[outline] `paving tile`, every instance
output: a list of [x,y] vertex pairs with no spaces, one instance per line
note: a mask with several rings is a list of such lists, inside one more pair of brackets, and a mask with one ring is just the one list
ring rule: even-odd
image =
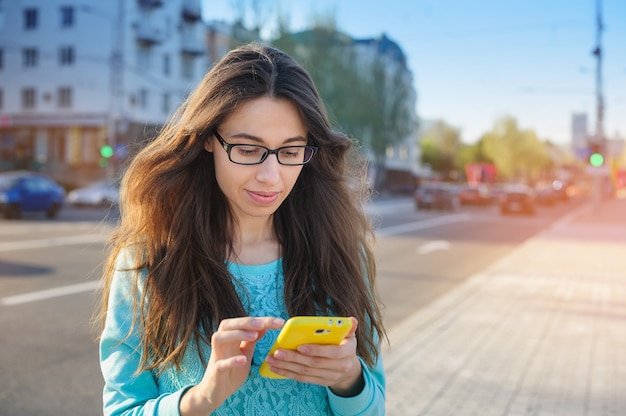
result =
[[[572,217],[530,240],[488,269],[472,277],[425,308],[394,327],[390,334],[391,347],[383,351],[387,375],[387,409],[389,415],[481,415],[540,415],[587,416],[624,414],[626,407],[626,263],[626,234],[615,233],[624,225],[617,221],[607,227],[590,227]],[[626,206],[615,206],[602,209],[621,220]],[[593,219],[593,208],[584,213]]]

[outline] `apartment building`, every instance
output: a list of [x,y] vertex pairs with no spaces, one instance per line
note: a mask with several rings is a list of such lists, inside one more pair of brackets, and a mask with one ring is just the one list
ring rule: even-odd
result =
[[[418,177],[423,174],[422,170],[420,145],[418,139],[419,126],[416,108],[417,94],[413,85],[413,75],[407,65],[406,57],[401,47],[395,42],[384,34],[375,38],[355,39],[353,44],[361,67],[370,69],[373,61],[382,60],[386,73],[387,83],[396,85],[400,87],[396,91],[402,91],[401,95],[386,97],[389,108],[395,108],[406,117],[402,117],[402,122],[407,124],[407,134],[387,146],[385,153],[385,170],[382,180],[379,178],[376,185],[382,189],[390,190],[398,192],[412,192],[416,185]],[[367,156],[371,159],[369,176],[382,175],[376,169],[374,154],[370,151]]]
[[[102,176],[104,164],[120,166],[138,145],[154,136],[157,130],[197,84],[209,67],[204,25],[201,18],[201,0],[0,0],[0,169],[38,169],[66,181],[89,180]],[[114,153],[110,159],[104,158],[100,150],[109,145]]]

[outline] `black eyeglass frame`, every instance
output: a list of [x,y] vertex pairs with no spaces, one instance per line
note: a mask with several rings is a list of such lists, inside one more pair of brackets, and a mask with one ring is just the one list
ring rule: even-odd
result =
[[[310,162],[316,154],[318,150],[317,146],[310,145],[300,146],[284,146],[274,149],[270,149],[262,145],[246,144],[231,144],[226,142],[215,129],[213,133],[226,152],[231,162],[240,165],[248,165],[246,166],[262,164],[270,154],[276,155],[278,163],[285,166],[301,166]],[[231,156],[231,150],[236,147],[253,147],[263,149],[265,152],[259,161],[254,163],[243,163],[234,161]],[[309,159],[302,163],[282,163],[278,155],[280,151],[292,148],[297,148],[307,150],[311,152]]]

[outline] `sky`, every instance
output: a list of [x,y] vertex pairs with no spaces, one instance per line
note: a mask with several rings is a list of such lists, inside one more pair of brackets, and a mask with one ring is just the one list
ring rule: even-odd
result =
[[[339,29],[354,38],[372,38],[385,34],[402,48],[407,57],[417,94],[416,112],[421,119],[442,120],[460,130],[462,141],[473,144],[503,116],[513,116],[521,129],[533,129],[540,139],[567,146],[571,140],[571,119],[573,113],[587,113],[590,135],[596,132],[597,93],[597,60],[592,52],[597,45],[597,9],[599,4],[604,28],[600,40],[603,54],[601,75],[605,109],[603,127],[607,137],[614,138],[618,133],[626,139],[626,0],[305,0],[265,0],[266,10],[262,20],[269,22],[263,29],[266,36],[272,32],[273,13],[289,14],[291,30],[306,29],[316,15],[333,15]],[[237,0],[203,0],[203,18],[231,21],[236,14],[234,6]],[[253,17],[247,16],[246,23],[253,23]],[[253,0],[238,0],[250,5]]]

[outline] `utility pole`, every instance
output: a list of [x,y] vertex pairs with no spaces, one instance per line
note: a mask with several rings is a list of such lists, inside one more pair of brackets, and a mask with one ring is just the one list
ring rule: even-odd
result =
[[588,171],[591,175],[592,183],[592,196],[596,202],[606,195],[609,188],[609,181],[607,165],[608,149],[603,127],[604,111],[604,100],[602,84],[602,67],[603,51],[601,42],[602,40],[602,33],[604,29],[602,19],[602,0],[596,0],[596,45],[592,53],[596,60],[596,129],[594,137],[590,144],[591,150]]
[[604,100],[602,84],[602,67],[603,51],[601,43],[602,33],[604,29],[602,19],[602,0],[596,0],[596,46],[592,53],[596,59],[596,112],[596,128],[594,142],[603,149],[605,146],[605,141],[603,125],[604,113]]

